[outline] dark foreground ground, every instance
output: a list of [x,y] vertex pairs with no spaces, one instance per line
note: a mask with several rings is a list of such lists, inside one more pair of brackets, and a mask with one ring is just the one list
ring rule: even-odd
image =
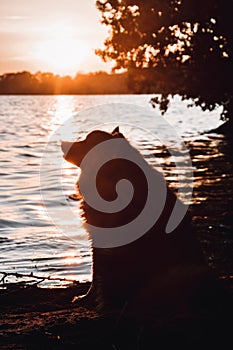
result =
[[226,292],[223,302],[223,311],[213,310],[215,316],[165,319],[148,324],[126,320],[118,315],[99,315],[93,310],[76,306],[71,301],[73,296],[85,293],[90,284],[75,284],[67,288],[49,289],[35,287],[24,287],[17,285],[0,291],[0,308],[1,312],[0,327],[0,349],[109,349],[114,350],[131,349],[135,350],[150,349],[169,349],[173,348],[186,349],[231,349],[232,342],[233,278],[233,172],[232,145],[223,137],[214,135],[204,136],[188,144],[195,169],[194,203],[191,208],[193,216],[193,224],[207,262],[217,273]]

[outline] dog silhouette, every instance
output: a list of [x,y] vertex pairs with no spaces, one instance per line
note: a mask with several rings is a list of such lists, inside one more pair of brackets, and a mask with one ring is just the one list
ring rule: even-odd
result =
[[[188,211],[174,230],[168,234],[164,231],[175,204],[178,199],[164,181],[166,189],[165,203],[160,215],[151,227],[138,238],[126,244],[112,247],[92,247],[92,284],[90,290],[81,302],[94,305],[99,310],[103,311],[124,309],[128,315],[134,315],[137,309],[137,314],[144,318],[165,317],[172,314],[186,315],[202,313],[204,309],[208,308],[213,290],[217,284],[217,279],[204,262],[200,247],[191,227],[191,218]],[[122,140],[127,153],[132,151],[139,162],[146,162],[140,153],[133,148],[117,127],[110,133],[104,131],[96,130],[88,134],[84,140],[73,142],[61,142],[65,160],[81,168],[81,174],[76,186],[81,205],[84,224],[87,228],[91,241],[95,232],[95,227],[101,227],[110,232],[112,228],[120,228],[137,218],[143,209],[148,198],[148,185],[143,170],[130,160],[118,157],[118,146]],[[92,187],[95,185],[100,196],[110,204],[115,201],[118,195],[115,185],[122,179],[127,179],[132,185],[134,190],[131,202],[124,208],[117,212],[105,212],[91,206],[86,200],[86,196],[92,197]],[[100,169],[95,169],[107,149],[111,140],[120,141],[113,144],[112,159],[104,164]],[[159,187],[153,199],[155,208],[161,196]],[[92,150],[99,146],[103,145],[101,153],[91,155]],[[151,172],[160,177],[156,169],[147,164]],[[93,177],[93,172],[97,173],[95,184],[92,183]],[[81,190],[80,181],[84,184],[85,194]],[[125,233],[132,236],[133,232]],[[84,160],[89,156],[88,161]],[[148,220],[152,219],[148,215]]]

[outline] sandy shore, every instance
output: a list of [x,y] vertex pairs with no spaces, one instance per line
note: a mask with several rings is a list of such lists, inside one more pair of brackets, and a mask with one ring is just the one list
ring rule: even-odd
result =
[[94,310],[77,306],[72,302],[73,296],[85,293],[90,284],[75,284],[67,288],[49,289],[34,287],[17,287],[0,290],[1,317],[0,322],[0,349],[113,349],[167,349],[178,345],[181,349],[209,349],[214,348],[225,349],[231,332],[233,300],[233,174],[232,145],[223,137],[215,135],[201,137],[188,143],[195,170],[194,200],[191,209],[193,217],[193,224],[201,244],[202,249],[208,263],[217,273],[220,278],[229,298],[225,301],[227,305],[227,312],[222,312],[222,319],[199,317],[201,318],[159,320],[152,324],[141,324],[131,321],[120,319],[114,315],[100,315]]

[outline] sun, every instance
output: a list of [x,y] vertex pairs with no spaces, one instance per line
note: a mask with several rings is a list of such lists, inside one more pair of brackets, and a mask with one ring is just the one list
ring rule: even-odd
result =
[[85,59],[88,53],[88,47],[85,42],[80,40],[70,39],[63,39],[61,38],[56,40],[52,39],[44,41],[38,44],[38,46],[36,54],[36,58],[40,61],[47,65],[49,69],[58,73],[64,73],[72,71],[76,68],[78,70],[80,65]]
[[36,43],[34,51],[34,57],[38,62],[42,63],[45,68],[53,72],[60,74],[68,74],[73,73],[78,71],[82,62],[84,62],[87,57],[91,52],[89,45],[84,40],[75,38],[73,33],[70,28],[62,24],[56,24],[48,28],[46,32],[47,33],[46,38],[41,40]]

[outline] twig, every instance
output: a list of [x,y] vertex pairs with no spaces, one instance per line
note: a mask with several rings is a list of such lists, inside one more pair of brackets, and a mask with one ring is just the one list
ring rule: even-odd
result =
[[[52,281],[69,282],[73,283],[74,284],[79,284],[79,282],[80,281],[63,278],[47,276],[38,276],[33,274],[33,272],[29,273],[31,274],[16,273],[10,272],[6,272],[0,271],[0,275],[2,275],[2,279],[1,277],[0,282],[1,284],[2,282],[3,286],[6,286],[13,283],[6,283],[5,280],[7,277],[12,276],[18,278],[33,278],[33,282],[36,278],[36,280],[40,280],[34,283],[34,284],[38,285],[40,283],[46,280]],[[23,281],[24,282],[17,282],[17,284],[20,283],[27,283]],[[30,283],[30,281],[26,282],[29,283]]]

